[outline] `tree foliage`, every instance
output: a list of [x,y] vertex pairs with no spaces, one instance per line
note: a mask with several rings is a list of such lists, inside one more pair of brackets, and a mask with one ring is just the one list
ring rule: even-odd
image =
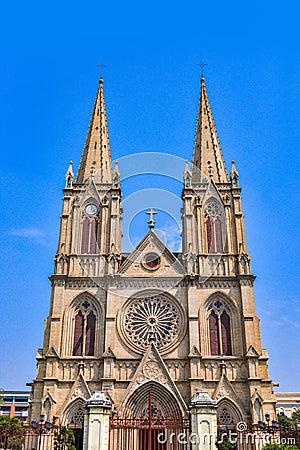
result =
[[17,450],[21,448],[24,440],[25,428],[22,422],[19,418],[11,418],[7,416],[0,416],[0,447],[3,449]]
[[299,450],[300,446],[300,410],[296,410],[298,411],[293,412],[290,418],[285,415],[286,414],[281,414],[277,417],[280,424],[280,434],[281,438],[293,438],[296,445],[281,445],[271,449],[272,448],[266,450],[283,450],[287,449],[291,450],[295,450],[295,449]]
[[11,418],[7,416],[0,416],[0,434],[11,434],[13,435],[24,434],[24,426],[22,422],[19,418]]
[[222,432],[223,431],[219,431],[217,437],[217,439],[216,446],[218,450],[236,450],[237,448],[237,443],[236,439],[230,439],[226,431]]
[[76,450],[75,443],[75,437],[73,431],[64,426],[60,426],[59,429],[54,432],[54,450]]
[[298,429],[298,425],[300,425],[300,410],[296,410],[298,411],[293,412],[291,416],[291,418],[287,417],[285,414],[281,414],[278,416],[278,420],[281,426],[282,430],[295,429],[295,430]]

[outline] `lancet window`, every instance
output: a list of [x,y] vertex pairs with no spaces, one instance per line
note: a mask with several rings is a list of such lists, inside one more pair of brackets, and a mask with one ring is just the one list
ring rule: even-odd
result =
[[98,226],[98,222],[96,218],[91,219],[86,217],[83,221],[82,226],[82,230],[81,253],[84,254],[94,254],[97,252],[97,248]]
[[96,318],[96,314],[91,304],[86,300],[78,306],[74,320],[74,328],[73,351],[73,356],[93,356],[95,349],[95,334]]
[[209,330],[210,344],[210,352],[212,356],[227,355],[232,355],[231,327],[231,322],[229,313],[227,312],[224,304],[220,300],[216,300],[210,305],[209,309],[210,313],[208,319]]
[[222,233],[224,231],[222,225],[222,216],[223,218],[222,210],[222,206],[216,199],[210,199],[206,204],[204,210],[204,214],[206,231],[207,247],[208,253],[222,253],[224,245]]

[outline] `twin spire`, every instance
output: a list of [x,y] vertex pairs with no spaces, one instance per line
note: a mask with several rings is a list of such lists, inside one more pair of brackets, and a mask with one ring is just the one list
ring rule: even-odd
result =
[[[198,183],[212,179],[217,183],[228,183],[228,178],[221,149],[216,130],[207,94],[204,78],[205,77],[201,76],[201,84],[194,147],[193,158],[192,183]],[[103,184],[113,184],[113,178],[106,113],[104,97],[103,80],[101,76],[94,106],[83,151],[78,171],[76,182],[80,184],[85,182],[91,175],[91,173],[95,174],[95,182]]]
[[193,158],[192,182],[195,183],[212,179],[217,183],[228,183],[228,178],[220,145],[218,138],[206,89],[204,78],[205,77],[201,76],[201,83],[195,136]]
[[83,183],[94,173],[96,183],[109,184],[113,184],[113,176],[112,172],[110,150],[106,113],[106,111],[104,98],[103,79],[101,75],[99,83],[98,89],[90,122],[84,147],[77,175],[76,182],[80,184]]

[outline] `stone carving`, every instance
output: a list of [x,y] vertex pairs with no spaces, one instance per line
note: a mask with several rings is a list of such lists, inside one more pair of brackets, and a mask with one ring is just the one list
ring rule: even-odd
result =
[[82,397],[85,398],[85,393],[81,386],[76,386],[73,391],[71,396],[71,400],[72,400],[78,397]]
[[143,369],[143,371],[146,377],[150,379],[156,379],[160,371],[160,369],[157,362],[153,361],[147,361]]
[[[153,361],[149,360],[151,361],[146,362],[143,368],[143,373],[144,377],[139,377],[141,378],[140,382],[143,382],[149,380],[149,379],[158,381],[160,383],[165,384],[167,381],[161,370],[157,361]],[[150,354],[148,359],[154,359],[156,355]]]
[[220,388],[216,398],[219,399],[222,397],[226,396],[230,397],[230,396],[232,393],[230,389],[229,388],[224,386],[223,384]]
[[223,216],[222,215],[222,211],[220,203],[214,199],[213,199],[208,202],[207,203],[205,207],[205,217],[215,218]]

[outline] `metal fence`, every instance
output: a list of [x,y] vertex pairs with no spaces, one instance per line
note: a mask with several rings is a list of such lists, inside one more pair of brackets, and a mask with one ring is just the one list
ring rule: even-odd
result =
[[50,450],[53,448],[55,427],[50,426],[52,427],[48,429],[44,427],[35,429],[28,426],[23,425],[19,427],[6,427],[0,429],[0,450]]

